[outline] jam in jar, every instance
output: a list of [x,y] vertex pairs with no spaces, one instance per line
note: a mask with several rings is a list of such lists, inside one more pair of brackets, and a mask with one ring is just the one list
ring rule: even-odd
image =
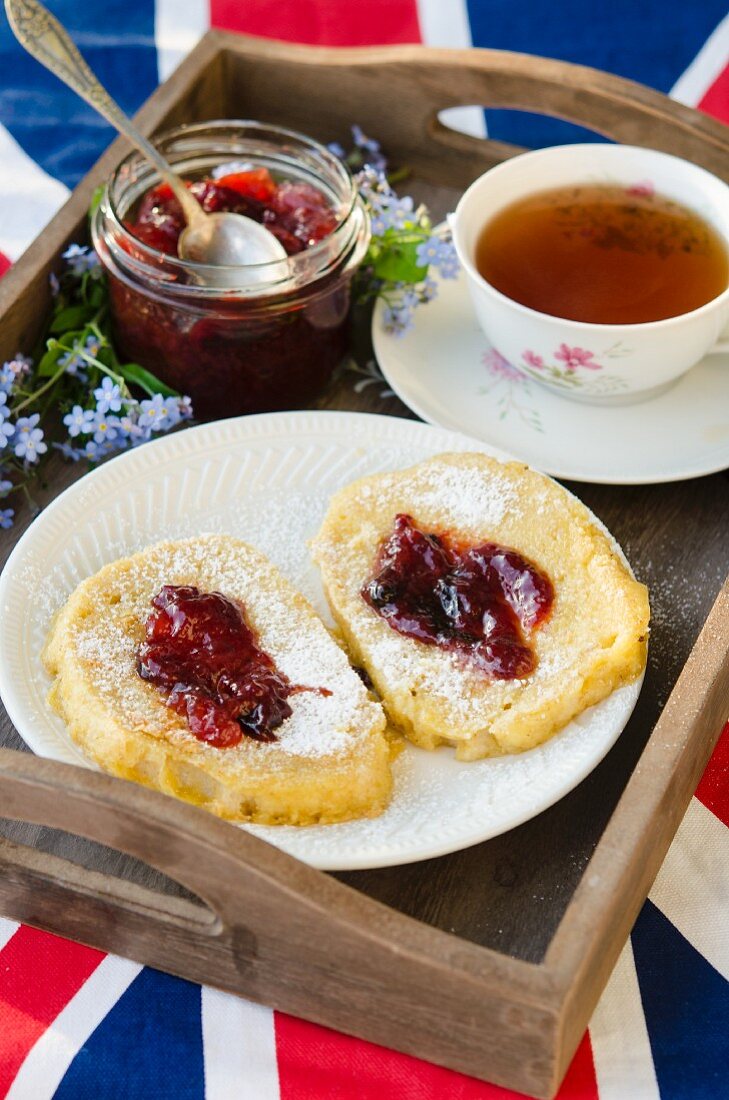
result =
[[196,416],[203,419],[288,408],[308,403],[325,386],[346,350],[351,278],[367,248],[370,233],[366,213],[347,168],[323,146],[299,134],[254,122],[219,121],[178,128],[154,140],[208,212],[227,210],[260,220],[281,242],[289,258],[247,267],[215,267],[177,258],[177,239],[184,225],[177,202],[146,161],[132,153],[115,172],[92,219],[93,244],[109,276],[110,301],[116,342],[121,355],[142,365],[178,391],[191,395]]

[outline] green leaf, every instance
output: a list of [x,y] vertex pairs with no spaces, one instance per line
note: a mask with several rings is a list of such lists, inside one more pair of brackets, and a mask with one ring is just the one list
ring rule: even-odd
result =
[[420,282],[427,276],[427,266],[421,266],[417,261],[417,248],[419,242],[403,243],[394,239],[385,246],[378,257],[374,259],[373,268],[376,277],[391,282],[402,282],[408,284],[415,284]]
[[110,343],[102,349],[104,354],[99,356],[100,360],[111,370],[117,374],[120,374],[120,365],[119,360],[114,348]]
[[87,323],[93,316],[94,310],[84,305],[73,305],[60,310],[53,318],[49,327],[49,332],[54,335],[61,335],[70,330],[78,329]]
[[105,188],[105,185],[99,185],[93,192],[88,211],[88,217],[91,219],[99,205],[103,196]]
[[394,170],[387,172],[387,182],[393,187],[398,183],[402,182],[409,178],[412,174],[412,169],[407,166],[401,166]]
[[[110,348],[103,344],[102,345],[93,357],[109,369],[113,369],[113,356]],[[93,364],[87,364],[90,369],[93,369]]]
[[106,303],[106,287],[103,281],[96,279],[89,283],[86,289],[86,298],[90,307],[97,311]]
[[56,341],[49,341],[49,346],[39,362],[36,373],[39,377],[44,378],[52,376],[58,368],[58,360],[63,352],[63,349],[59,347]]
[[153,374],[136,363],[129,363],[118,366],[118,371],[127,382],[138,386],[151,396],[159,393],[164,397],[178,397],[179,393],[162,382]]

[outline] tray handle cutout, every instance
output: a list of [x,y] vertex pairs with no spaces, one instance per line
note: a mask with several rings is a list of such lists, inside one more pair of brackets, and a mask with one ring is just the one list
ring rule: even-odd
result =
[[74,862],[0,837],[0,912],[9,917],[168,969],[189,974],[188,953],[204,951],[215,939],[245,945],[250,895],[267,894],[267,904],[293,904],[282,883],[291,870],[312,880],[321,876],[270,846],[203,811],[153,791],[99,773],[3,748],[0,752],[0,813],[7,818],[58,829],[109,846],[140,860],[172,878],[200,898],[203,904],[162,893],[127,880],[90,870]]
[[[357,121],[393,156],[431,182],[463,187],[487,167],[522,151],[518,146],[457,132],[439,120],[439,112],[452,108],[477,106],[539,113],[579,125],[617,142],[648,147],[684,157],[729,180],[729,137],[723,124],[644,85],[597,69],[548,58],[492,49],[459,50],[407,45],[341,49],[314,48],[212,32],[224,51],[231,108],[243,101],[249,117],[262,117],[308,131],[317,119],[320,138],[346,140],[352,122]],[[297,96],[297,89],[305,86],[305,94]]]
[[[0,811],[4,817],[63,830],[114,848],[148,863],[194,892],[210,909],[188,900],[170,897],[0,838],[0,914],[201,983],[211,985],[429,1060],[504,1083],[514,1080],[510,1067],[518,1063],[517,1087],[545,1098],[554,1091],[554,1046],[559,1024],[552,980],[540,967],[497,955],[400,914],[204,811],[128,781],[4,748],[0,752]],[[483,1035],[496,1032],[502,1036],[485,1069]],[[459,1029],[442,1029],[443,1016],[462,1020]]]
[[[476,49],[449,60],[447,54],[455,51],[440,51],[439,84],[443,94],[431,100],[428,130],[434,140],[447,145],[453,130],[438,119],[437,113],[446,108],[479,104],[485,108],[530,112],[555,118],[581,126],[614,141],[662,149],[700,162],[708,158],[714,162],[714,170],[725,178],[728,174],[725,157],[729,151],[729,135],[720,123],[644,85],[589,67],[541,57],[496,50]],[[500,143],[490,143],[505,155],[518,151],[515,147]]]

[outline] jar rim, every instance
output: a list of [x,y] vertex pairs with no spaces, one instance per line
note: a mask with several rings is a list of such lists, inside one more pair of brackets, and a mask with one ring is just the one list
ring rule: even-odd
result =
[[[300,284],[306,273],[305,284],[318,280],[345,254],[352,243],[352,215],[359,211],[367,222],[366,214],[350,169],[322,144],[300,132],[256,120],[236,119],[219,119],[180,125],[154,135],[154,142],[169,155],[169,147],[185,139],[211,139],[229,137],[231,141],[262,140],[267,136],[280,145],[279,155],[285,154],[287,144],[296,145],[325,167],[340,187],[342,196],[337,207],[338,222],[334,230],[315,244],[285,259],[252,265],[208,265],[165,253],[143,242],[126,228],[114,189],[128,186],[120,177],[135,163],[148,164],[138,152],[132,150],[117,166],[107,182],[93,222],[94,235],[101,234],[100,218],[105,218],[111,225],[111,234],[122,242],[118,247],[130,261],[130,247],[139,258],[132,266],[148,273],[153,272],[160,278],[162,265],[169,274],[161,281],[205,296],[209,293],[217,297],[230,293],[258,296],[283,293]],[[256,151],[241,149],[230,153],[231,157],[255,159]],[[149,164],[147,185],[153,187],[160,180],[156,170]],[[272,160],[276,157],[276,147],[258,151]],[[221,285],[221,272],[231,272],[230,282]],[[250,282],[240,278],[240,273],[247,271],[255,276]],[[332,180],[323,181],[333,190]],[[289,152],[295,158],[296,148]]]

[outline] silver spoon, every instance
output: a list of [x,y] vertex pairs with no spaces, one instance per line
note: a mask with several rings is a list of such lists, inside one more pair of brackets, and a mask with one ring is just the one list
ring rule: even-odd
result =
[[[132,143],[155,168],[163,180],[168,183],[181,206],[187,224],[178,241],[179,258],[209,265],[240,266],[264,264],[288,259],[283,246],[265,226],[241,214],[229,213],[206,213],[160,153],[137,129],[99,82],[58,20],[38,0],[5,0],[5,9],[12,29],[17,39],[28,52],[84,99]],[[203,281],[218,284],[220,280],[212,275]]]

